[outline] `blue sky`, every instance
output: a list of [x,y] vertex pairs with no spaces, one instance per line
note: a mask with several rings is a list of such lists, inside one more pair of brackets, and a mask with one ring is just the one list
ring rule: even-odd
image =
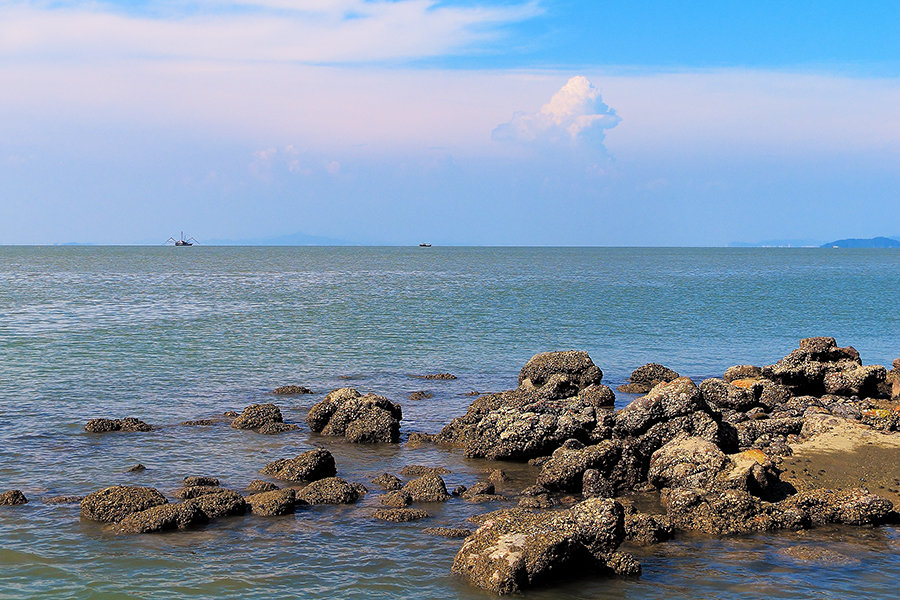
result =
[[363,0],[267,0],[172,2],[34,2],[0,0],[0,227],[0,243],[151,243],[184,229],[200,239],[260,238],[298,232],[362,243],[645,245],[721,245],[733,241],[788,239],[822,240],[900,234],[895,215],[900,192],[900,3],[646,2]]

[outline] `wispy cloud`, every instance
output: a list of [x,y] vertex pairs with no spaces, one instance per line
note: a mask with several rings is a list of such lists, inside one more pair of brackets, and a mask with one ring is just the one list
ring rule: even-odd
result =
[[466,52],[501,37],[504,26],[539,15],[543,10],[535,0],[503,5],[480,4],[456,6],[432,0],[272,0],[202,1],[191,6],[190,12],[168,3],[150,4],[152,9],[137,13],[119,5],[80,1],[58,4],[15,0],[0,3],[0,56],[32,59],[99,60],[111,57],[326,63],[347,63],[418,59]]
[[584,76],[573,76],[537,113],[518,113],[508,122],[500,125],[493,130],[492,137],[496,140],[542,145],[548,144],[573,146],[584,145],[593,149],[602,149],[606,131],[616,126],[622,120],[615,111],[603,102],[599,90]]

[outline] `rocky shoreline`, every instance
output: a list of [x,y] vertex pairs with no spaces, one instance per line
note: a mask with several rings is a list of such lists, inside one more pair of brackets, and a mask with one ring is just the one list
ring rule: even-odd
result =
[[[215,520],[249,514],[275,518],[313,505],[354,504],[378,487],[378,507],[370,517],[387,522],[408,522],[429,518],[428,507],[444,502],[466,502],[485,507],[469,526],[423,527],[426,534],[462,540],[451,571],[474,585],[502,595],[574,576],[638,576],[642,567],[627,547],[660,543],[689,531],[718,536],[787,529],[798,530],[829,524],[869,526],[900,521],[894,507],[900,496],[900,359],[891,368],[864,364],[853,347],[838,347],[833,337],[801,339],[799,347],[770,366],[736,365],[719,377],[696,382],[656,362],[637,368],[620,392],[645,394],[615,411],[615,392],[602,383],[603,373],[584,351],[538,353],[521,369],[516,389],[476,396],[467,410],[436,433],[409,432],[406,444],[411,448],[432,445],[493,462],[498,468],[473,486],[448,489],[440,467],[408,465],[398,476],[386,472],[365,484],[339,478],[340,468],[329,450],[318,448],[258,466],[267,480],[255,480],[244,490],[228,489],[214,476],[187,476],[171,494],[140,486],[110,486],[81,497],[63,496],[42,499],[46,504],[80,504],[80,518],[101,523],[119,535],[191,529]],[[352,444],[400,444],[403,408],[384,397],[343,387],[327,394],[305,417],[310,431]],[[273,436],[301,430],[300,423],[286,423],[279,407],[268,402],[226,415],[231,427]],[[133,417],[91,419],[84,428],[89,435],[153,435],[153,426]],[[514,495],[496,493],[506,480],[502,461],[528,462],[535,470],[534,480]],[[20,490],[0,493],[0,505],[15,506],[29,502]],[[312,394],[305,386],[282,386],[274,391],[277,396]],[[223,422],[224,418],[184,421],[184,427],[210,426]],[[422,379],[452,381],[452,374],[440,373]],[[502,509],[490,511],[493,502],[506,502]],[[413,400],[429,398],[423,390]]]

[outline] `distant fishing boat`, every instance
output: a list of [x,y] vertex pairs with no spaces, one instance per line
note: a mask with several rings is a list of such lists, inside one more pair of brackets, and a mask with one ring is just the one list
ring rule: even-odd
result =
[[195,238],[191,237],[187,239],[184,238],[184,233],[182,230],[180,238],[176,240],[175,238],[171,237],[165,243],[173,243],[175,247],[184,246],[191,246],[195,243],[199,243]]
[[419,247],[430,247],[433,245],[430,243],[421,243],[420,242]]

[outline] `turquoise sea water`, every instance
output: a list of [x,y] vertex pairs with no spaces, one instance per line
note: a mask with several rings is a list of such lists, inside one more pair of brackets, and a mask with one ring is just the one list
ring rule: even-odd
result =
[[[464,459],[459,451],[398,446],[358,447],[310,434],[303,421],[307,409],[331,389],[348,385],[382,394],[404,404],[403,431],[435,431],[468,406],[470,390],[488,392],[514,387],[517,371],[536,351],[586,349],[613,386],[644,362],[661,362],[698,381],[739,363],[770,364],[794,348],[799,337],[829,334],[859,350],[865,363],[888,364],[900,354],[900,252],[889,250],[771,249],[358,248],[193,248],[148,247],[0,248],[0,489],[21,488],[32,501],[25,507],[0,507],[0,597],[50,596],[87,598],[204,596],[334,598],[487,598],[448,573],[460,541],[422,535],[422,526],[463,526],[465,517],[493,508],[456,501],[429,508],[430,520],[398,525],[371,520],[367,514],[378,505],[376,488],[357,506],[302,509],[292,517],[226,519],[194,532],[115,538],[93,523],[79,521],[77,506],[43,506],[41,496],[81,494],[116,483],[150,485],[170,493],[185,475],[216,475],[229,487],[241,490],[267,462],[320,445],[332,450],[342,477],[358,481],[414,463],[449,466],[448,485],[471,484],[497,464]],[[640,551],[645,574],[638,580],[588,579],[527,595],[537,598],[791,597],[854,598],[891,596],[900,567],[896,530],[845,529],[723,540],[691,538]],[[212,417],[261,401],[274,401],[302,430],[270,437],[227,427],[181,428],[180,421]],[[81,429],[88,418],[137,416],[159,428],[149,433],[90,435]],[[847,555],[847,562],[825,566],[793,560],[780,550],[795,543],[825,546]],[[508,494],[530,483],[535,473],[526,465],[501,465],[514,475]],[[313,396],[273,397],[268,391],[284,384],[302,384],[318,392]],[[449,371],[459,376],[455,381],[424,381],[411,375]],[[413,390],[431,390],[432,400],[408,401]],[[142,475],[123,472],[138,461],[149,467]]]

